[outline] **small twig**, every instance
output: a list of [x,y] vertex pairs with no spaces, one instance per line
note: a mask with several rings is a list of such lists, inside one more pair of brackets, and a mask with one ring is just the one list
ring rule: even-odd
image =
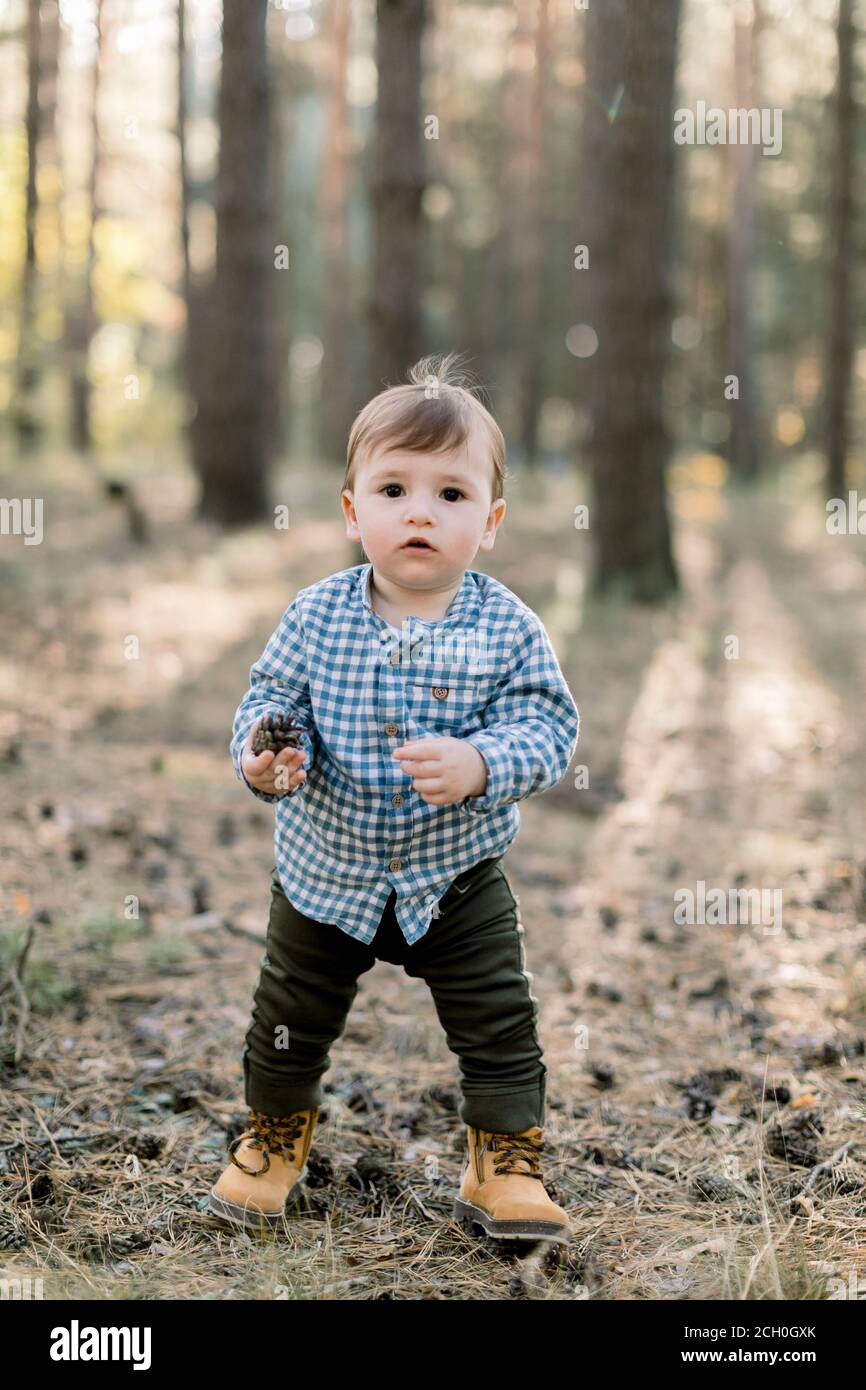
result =
[[426,1220],[430,1221],[434,1218],[411,1187],[410,1186],[407,1190],[409,1196],[416,1205]]
[[16,976],[20,979],[35,932],[35,924],[31,922],[28,927],[25,940],[14,964],[9,967],[6,973],[8,977],[5,983],[0,986],[0,995],[8,988]]
[[266,936],[248,929],[239,926],[224,918],[221,924],[224,930],[233,935],[248,939],[263,947],[267,946],[267,940]]
[[24,1035],[30,1012],[30,1002],[21,977],[35,932],[35,925],[31,922],[28,927],[26,937],[17,959],[8,969],[8,983],[11,984],[18,997],[20,1007],[17,1025],[13,1058],[13,1065],[17,1067],[22,1054]]
[[63,1157],[58,1148],[55,1139],[48,1129],[37,1105],[27,1097],[24,1097],[26,1103],[30,1105],[38,1124],[44,1132],[59,1161],[63,1162]]
[[838,1160],[844,1156],[847,1151],[854,1143],[854,1138],[843,1144],[832,1154],[830,1158],[821,1162],[814,1166],[810,1173],[810,1175],[804,1186],[803,1191],[807,1190],[813,1186],[818,1176],[821,1172],[830,1171]]

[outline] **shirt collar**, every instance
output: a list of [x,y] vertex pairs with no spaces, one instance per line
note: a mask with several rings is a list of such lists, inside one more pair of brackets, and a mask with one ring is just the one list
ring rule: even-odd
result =
[[[412,616],[412,624],[424,627],[436,627],[449,628],[455,626],[473,626],[477,618],[481,604],[479,586],[472,571],[465,570],[460,586],[443,618],[438,620],[425,620]],[[384,623],[384,619],[373,609],[370,596],[373,565],[369,562],[359,567],[357,582],[362,603],[372,616]]]

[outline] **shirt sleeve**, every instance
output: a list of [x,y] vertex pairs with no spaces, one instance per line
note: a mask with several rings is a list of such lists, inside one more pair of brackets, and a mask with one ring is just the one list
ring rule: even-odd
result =
[[274,795],[261,792],[247,781],[241,766],[242,751],[249,731],[266,713],[291,713],[301,729],[301,744],[306,754],[305,770],[308,778],[315,762],[316,746],[315,728],[308,684],[305,639],[297,597],[285,612],[279,625],[269,639],[262,655],[250,672],[250,687],[237,709],[233,723],[230,751],[237,776],[256,797],[267,802],[276,802],[301,793],[307,785],[306,778],[292,789]]
[[489,770],[485,794],[466,798],[457,805],[466,816],[487,813],[548,789],[564,777],[578,742],[580,716],[542,621],[533,613],[528,613],[518,633],[508,673],[487,704],[482,715],[484,728],[466,738],[481,754]]

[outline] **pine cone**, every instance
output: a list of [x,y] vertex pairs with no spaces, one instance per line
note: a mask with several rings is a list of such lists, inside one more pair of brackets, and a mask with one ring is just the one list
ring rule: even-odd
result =
[[253,754],[257,755],[265,751],[272,751],[277,754],[287,747],[301,747],[301,730],[291,714],[264,715],[254,737],[252,747]]

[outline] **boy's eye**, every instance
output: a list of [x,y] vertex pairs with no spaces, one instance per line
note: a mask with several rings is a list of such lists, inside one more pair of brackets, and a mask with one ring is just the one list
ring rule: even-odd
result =
[[[402,489],[402,485],[394,484],[387,484],[380,490],[392,496],[391,489],[397,489],[398,493]],[[443,492],[452,493],[456,493],[458,497],[464,497],[465,495],[460,489],[453,487],[447,487],[442,490]]]

